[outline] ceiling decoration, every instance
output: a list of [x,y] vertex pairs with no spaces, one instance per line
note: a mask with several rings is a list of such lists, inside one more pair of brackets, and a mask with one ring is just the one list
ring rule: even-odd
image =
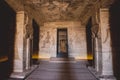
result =
[[82,21],[80,22],[85,21],[82,23],[86,23],[88,19],[92,14],[93,16],[94,11],[100,7],[104,7],[108,6],[113,3],[114,0],[5,0],[15,11],[24,10],[32,17],[34,18],[37,23],[41,25],[42,24],[45,22],[49,22],[62,21]]
[[41,12],[43,17],[44,17],[44,20],[47,21],[58,21],[73,20],[77,20],[78,22],[79,18],[79,17],[81,13],[81,12],[84,8],[89,2],[89,0],[32,0],[30,3],[30,0],[25,2],[28,4],[30,4],[35,7],[33,8]]

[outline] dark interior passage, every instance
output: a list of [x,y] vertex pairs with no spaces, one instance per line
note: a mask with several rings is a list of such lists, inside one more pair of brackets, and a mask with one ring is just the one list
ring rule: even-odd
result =
[[38,56],[39,50],[39,32],[40,34],[39,30],[40,32],[39,27],[38,25],[35,21],[34,19],[32,24],[33,28],[33,55],[32,55],[34,59],[33,62],[34,64],[36,61],[36,57]]
[[120,1],[118,0],[116,0],[114,4],[111,6],[110,11],[110,25],[111,35],[112,45],[111,43],[112,48],[113,62],[115,64],[113,64],[115,76],[117,77],[117,80],[120,80]]
[[66,58],[68,57],[68,51],[67,47],[68,43],[67,45],[68,41],[67,43],[67,29],[58,29],[57,32],[57,48],[58,46],[57,53],[57,57]]
[[[16,16],[15,12],[7,5],[8,4],[3,1],[5,0],[0,0],[0,80],[3,80],[3,78],[7,78],[11,72],[13,67],[13,59],[14,55],[13,57],[14,51],[14,47],[15,31],[15,24],[16,26],[15,21],[16,23],[15,16]],[[5,58],[5,62],[4,60]]]
[[38,53],[39,49],[39,27],[37,23],[36,24],[35,20],[33,20],[33,53]]
[[[86,26],[86,35],[87,47],[87,56],[89,57],[93,57],[93,51],[92,48],[93,50],[92,41],[92,34],[91,30],[92,26],[92,19],[90,18]],[[90,62],[90,66],[91,65],[94,63],[92,61],[88,61]]]

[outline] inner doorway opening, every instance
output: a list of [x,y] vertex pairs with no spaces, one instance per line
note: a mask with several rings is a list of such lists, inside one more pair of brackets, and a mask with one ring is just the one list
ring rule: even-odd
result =
[[94,57],[94,47],[95,49],[94,44],[92,37],[92,30],[91,32],[92,24],[92,18],[90,18],[86,26],[86,33],[87,47],[87,54],[90,67],[91,66],[95,65],[94,64],[94,59],[93,61]]
[[61,29],[57,29],[57,57],[62,58],[68,58],[68,45],[67,32],[67,28],[63,28]]
[[33,51],[32,58],[33,64],[36,64],[38,62],[39,54],[39,32],[40,34],[39,30],[39,26],[35,20],[33,19],[32,23],[33,29]]

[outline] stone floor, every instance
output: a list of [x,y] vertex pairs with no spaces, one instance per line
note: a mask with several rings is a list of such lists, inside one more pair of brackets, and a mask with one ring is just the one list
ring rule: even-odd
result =
[[86,66],[86,64],[82,62],[70,63],[61,63],[45,62],[41,62],[38,68],[28,76],[25,80],[97,80],[95,76],[90,72]]

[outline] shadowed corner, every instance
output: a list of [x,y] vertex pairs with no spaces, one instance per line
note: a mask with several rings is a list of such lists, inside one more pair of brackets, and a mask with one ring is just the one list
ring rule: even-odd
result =
[[93,62],[94,57],[93,48],[94,46],[93,45],[92,32],[91,30],[92,26],[92,19],[91,17],[88,21],[87,25],[86,26],[86,34],[87,48],[87,59],[89,63],[88,65],[90,66],[94,66],[94,60]]
[[1,25],[0,30],[0,38],[1,36],[0,43],[0,80],[4,80],[7,79],[12,72],[13,70],[13,66],[14,50],[14,44],[15,34],[16,18],[16,13],[11,8],[4,0],[0,0],[0,6],[1,4],[0,9],[1,10],[0,17],[0,27]]
[[114,75],[116,76],[117,80],[120,80],[120,64],[119,66],[120,62],[119,59],[120,61],[120,35],[119,37],[120,33],[120,29],[119,31],[120,23],[120,9],[119,11],[120,7],[120,1],[119,0],[115,0],[115,1],[111,6],[109,11],[110,13],[110,19],[109,20],[110,24],[111,36],[111,41],[112,51],[113,55],[112,53],[113,57],[113,61]]
[[33,64],[38,64],[39,54],[39,36],[40,30],[38,25],[34,19],[32,20],[33,32],[33,48],[32,59],[33,63],[32,61]]

